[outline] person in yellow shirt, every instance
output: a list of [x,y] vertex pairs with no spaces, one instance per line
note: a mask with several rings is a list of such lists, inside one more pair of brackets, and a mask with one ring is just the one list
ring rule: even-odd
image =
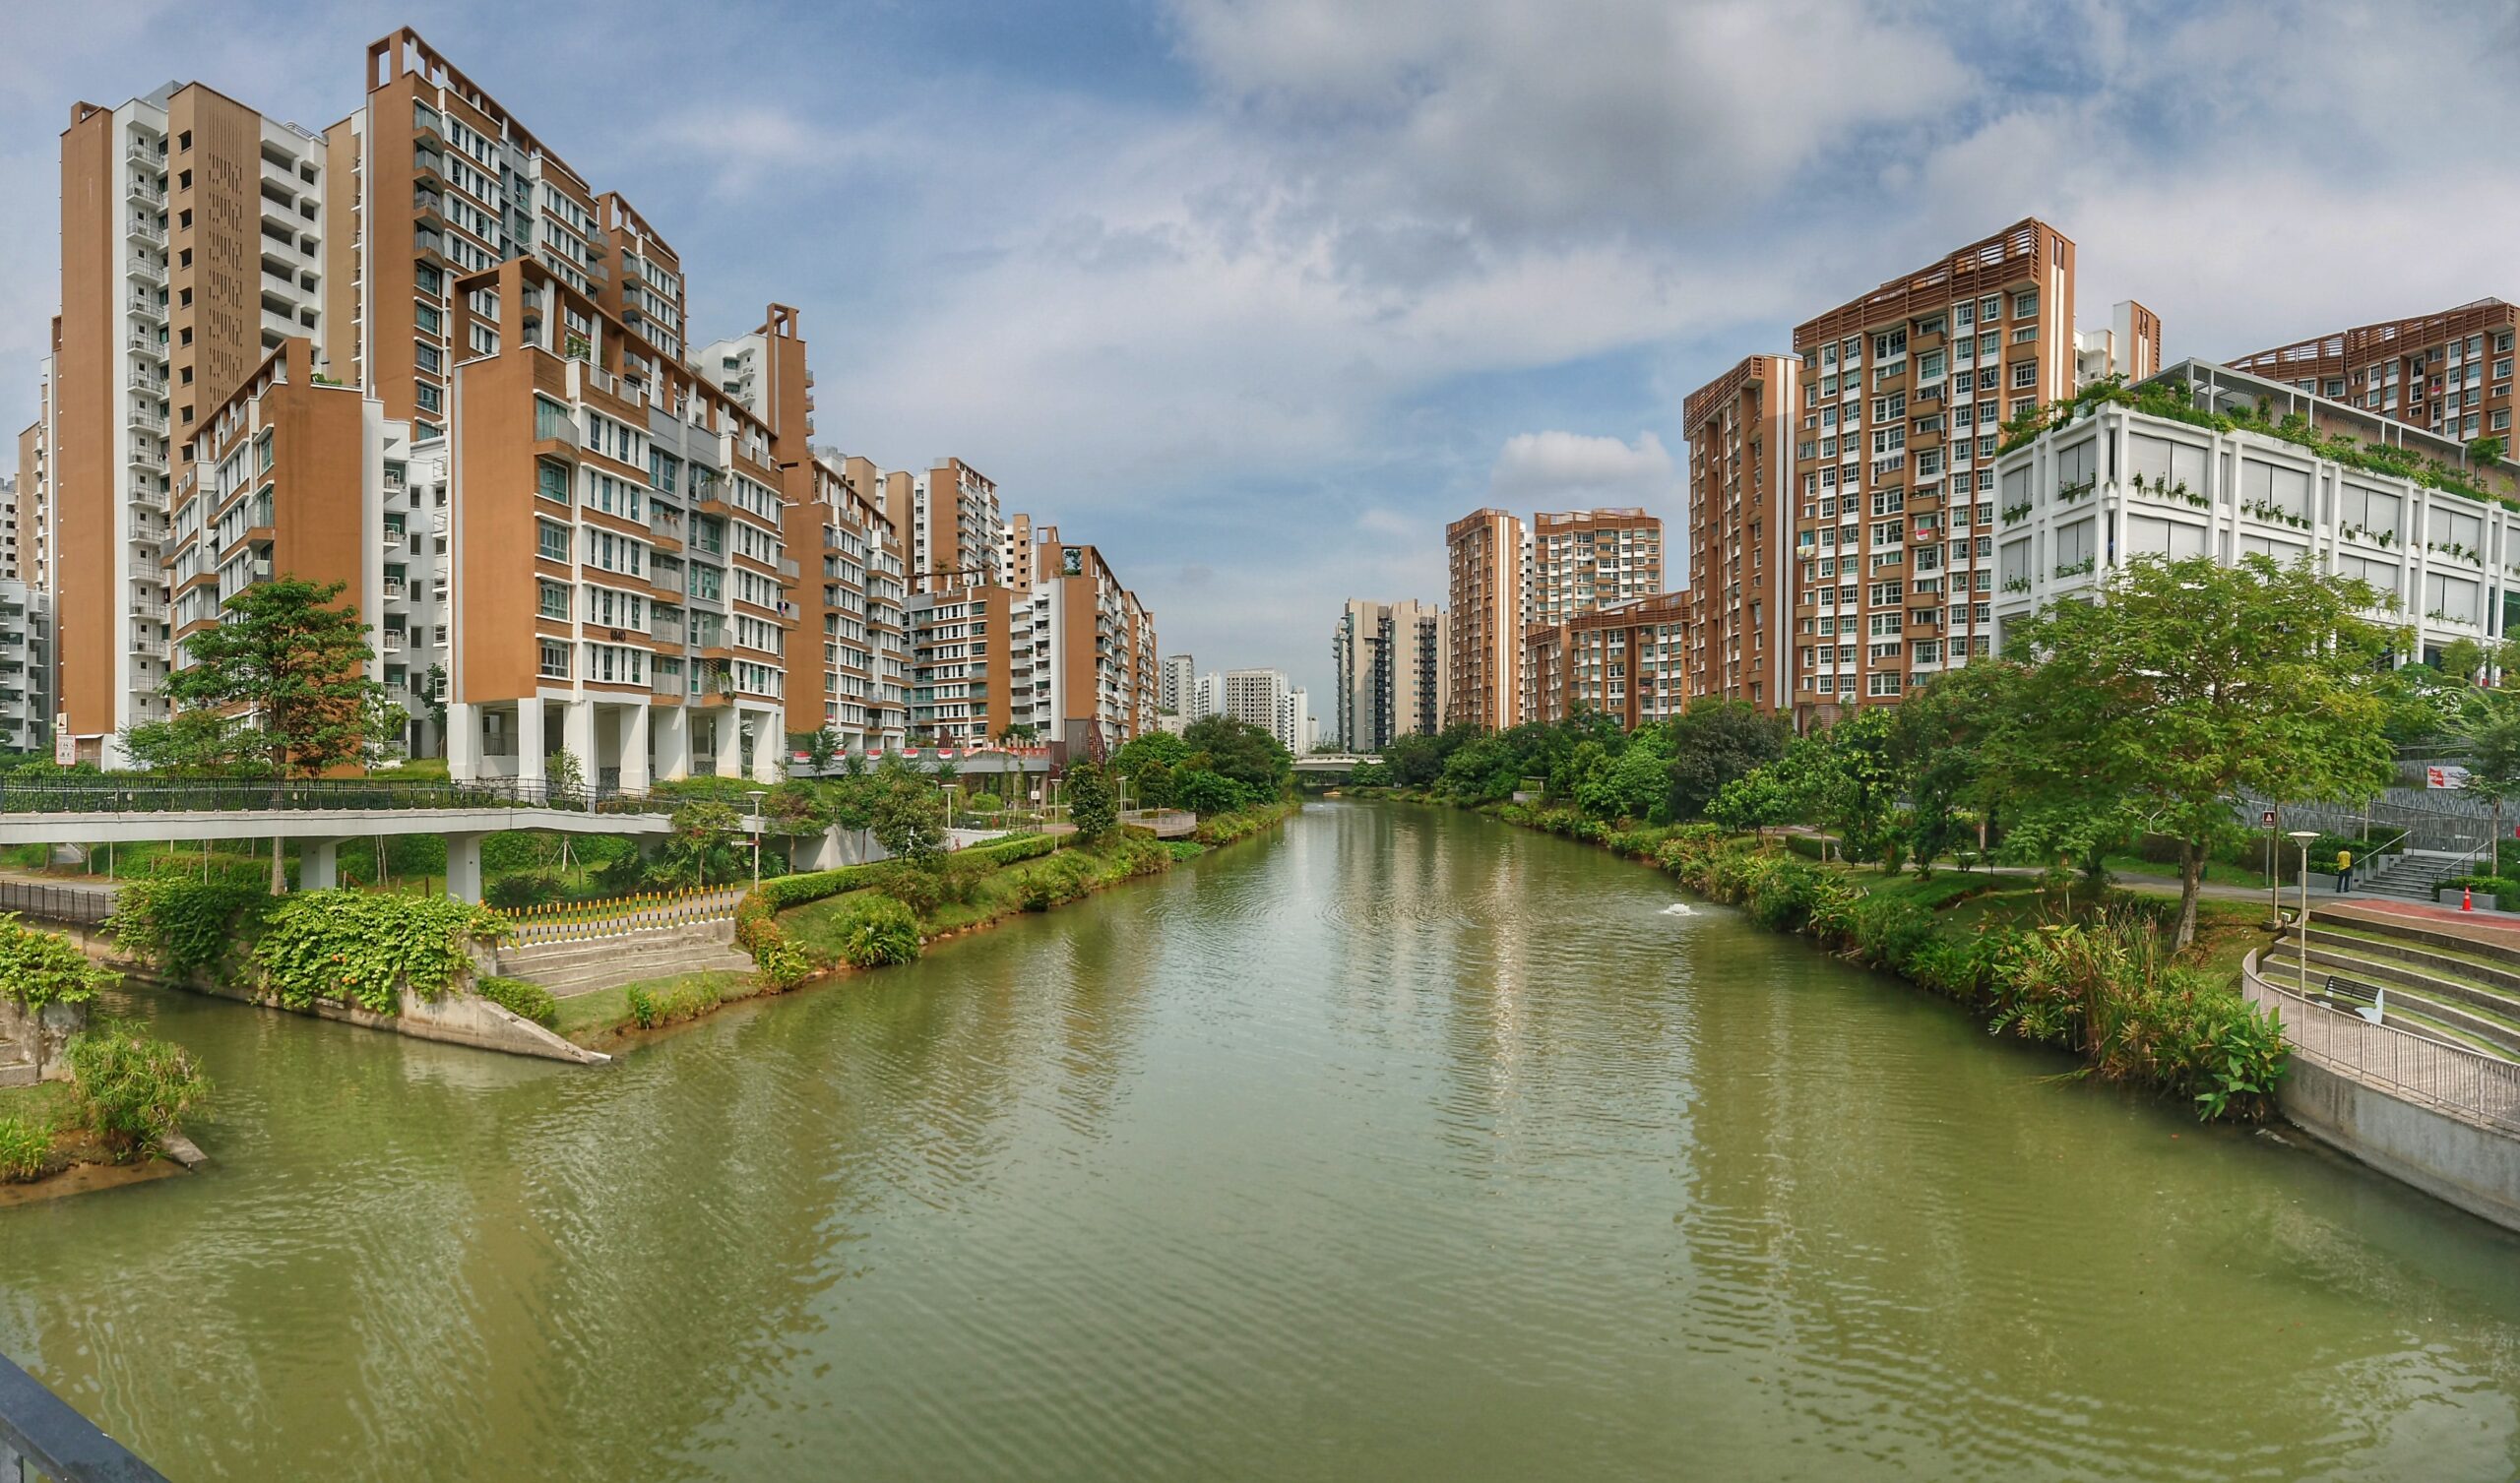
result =
[[2347,850],[2339,850],[2337,857],[2337,880],[2335,889],[2338,895],[2350,891],[2353,863],[2352,853]]

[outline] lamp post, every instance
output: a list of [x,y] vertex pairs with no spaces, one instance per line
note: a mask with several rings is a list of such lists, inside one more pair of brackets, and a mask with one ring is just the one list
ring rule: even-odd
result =
[[2300,869],[2299,875],[2300,909],[2299,921],[2299,958],[2300,991],[2303,998],[2307,999],[2307,955],[2309,951],[2308,931],[2310,918],[2309,897],[2307,882],[2307,845],[2318,836],[2314,831],[2293,831],[2287,833],[2300,848]]
[[752,887],[757,892],[760,881],[761,832],[762,824],[760,809],[762,799],[766,796],[766,790],[747,790],[747,795],[752,801]]

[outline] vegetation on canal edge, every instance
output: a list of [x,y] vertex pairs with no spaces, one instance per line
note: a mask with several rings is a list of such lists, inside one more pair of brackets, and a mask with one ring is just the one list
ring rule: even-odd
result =
[[[0,1092],[0,1181],[26,1181],[99,1157],[120,1162],[154,1153],[176,1129],[181,1115],[208,1095],[208,1084],[182,1046],[149,1037],[126,1021],[97,1019],[71,1036],[62,1052],[72,1078]],[[83,1010],[117,979],[63,935],[33,928],[9,915],[0,917],[0,994],[36,1024],[30,1049],[41,1055],[43,1012],[55,1006]]]
[[396,1015],[405,990],[426,1000],[473,988],[472,945],[496,942],[508,929],[487,907],[439,897],[327,889],[273,898],[233,880],[158,878],[127,883],[106,925],[121,950],[154,970],[179,982],[216,989],[245,991],[289,1009],[306,1010],[321,1002],[350,1005],[381,1015]]
[[[730,1002],[784,992],[817,976],[914,960],[936,939],[982,928],[1021,912],[1045,910],[1126,880],[1159,873],[1211,847],[1193,840],[1163,841],[1114,822],[1100,841],[1068,843],[1068,836],[1024,835],[922,861],[895,860],[766,881],[736,908],[736,942],[757,963],[754,974],[689,973],[562,999],[552,1028],[581,1044],[602,1046],[627,1030],[654,1029],[702,1017]],[[1248,837],[1297,811],[1298,801],[1283,799],[1204,821],[1220,843]]]
[[2076,1053],[2100,1079],[2149,1086],[2192,1104],[2202,1119],[2255,1120],[2268,1112],[2286,1057],[2277,1023],[2236,993],[2237,958],[2263,936],[2248,925],[2263,913],[2251,903],[2211,902],[2195,946],[2180,954],[2170,945],[2176,904],[2167,899],[1982,875],[1865,877],[1711,825],[1606,827],[1573,809],[1505,804],[1485,810],[1503,821],[1594,843],[1659,867],[1698,894],[1737,906],[1763,928],[1805,935],[1857,960],[1897,974],[1984,1016],[1990,1031]]

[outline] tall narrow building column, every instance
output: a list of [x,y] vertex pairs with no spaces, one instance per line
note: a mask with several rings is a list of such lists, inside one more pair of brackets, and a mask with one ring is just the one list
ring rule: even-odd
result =
[[516,703],[517,778],[522,785],[540,785],[545,779],[544,758],[545,753],[543,705],[538,696],[527,696]]
[[635,793],[645,791],[651,784],[649,753],[652,707],[642,704],[634,704],[624,709],[619,724],[618,785],[622,790]]

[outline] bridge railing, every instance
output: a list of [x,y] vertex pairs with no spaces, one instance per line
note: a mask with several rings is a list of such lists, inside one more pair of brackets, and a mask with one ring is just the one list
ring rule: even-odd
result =
[[555,788],[541,782],[507,779],[467,783],[428,781],[403,782],[380,778],[317,778],[275,780],[224,779],[166,781],[0,781],[0,814],[97,814],[318,810],[394,811],[499,808],[548,808],[603,814],[669,814],[680,799],[635,791]]
[[32,1483],[167,1483],[165,1476],[106,1435],[90,1420],[10,1360],[0,1356],[0,1479]]

